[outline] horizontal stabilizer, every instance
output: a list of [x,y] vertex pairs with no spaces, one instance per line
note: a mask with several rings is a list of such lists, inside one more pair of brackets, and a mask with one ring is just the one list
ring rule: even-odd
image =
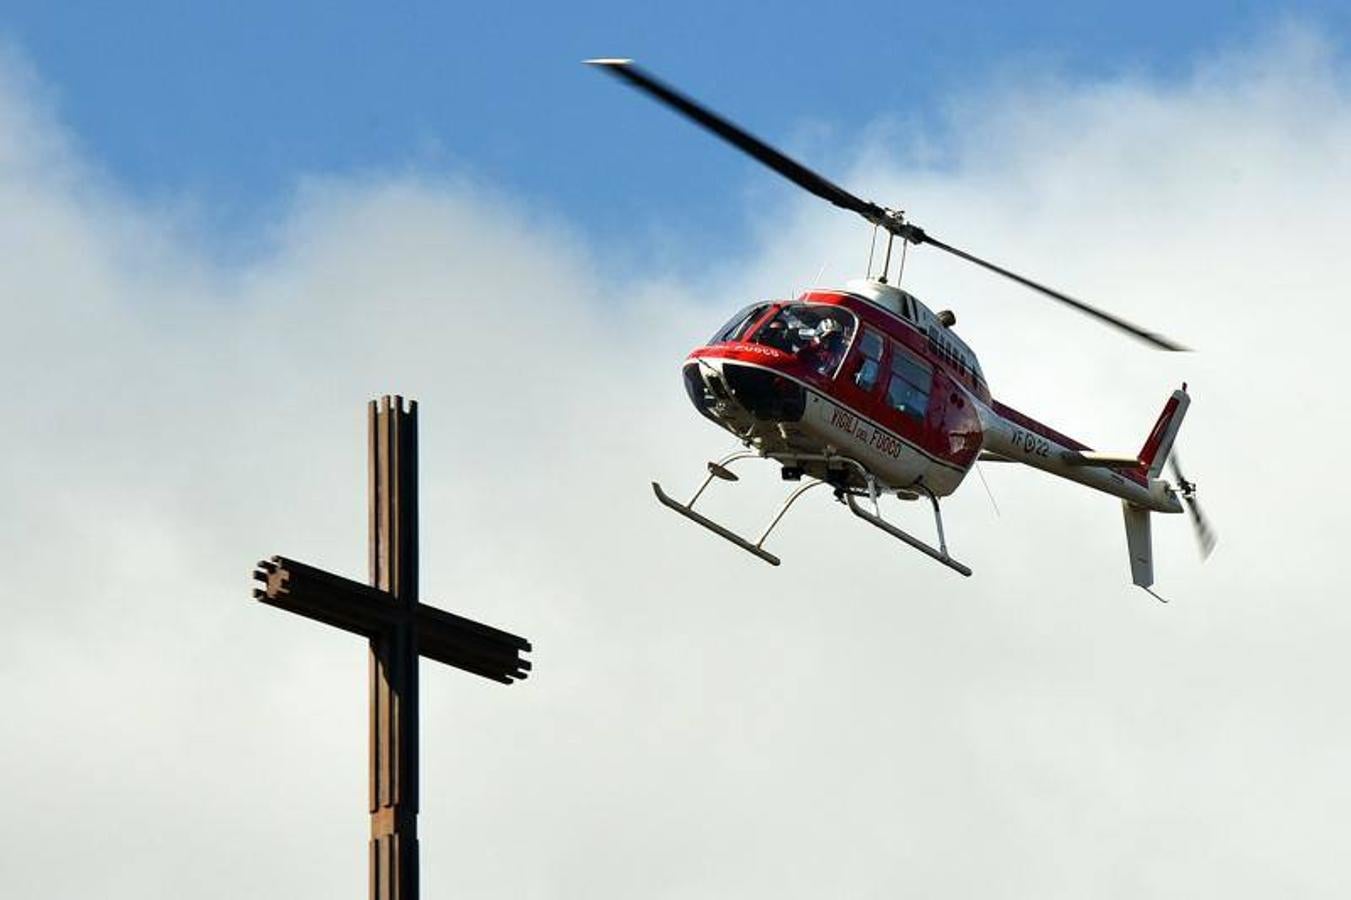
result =
[[1140,467],[1142,463],[1136,456],[1128,454],[1118,454],[1084,450],[1086,451],[1067,451],[1062,454],[1062,458],[1069,466],[1092,467],[1115,469],[1134,469]]

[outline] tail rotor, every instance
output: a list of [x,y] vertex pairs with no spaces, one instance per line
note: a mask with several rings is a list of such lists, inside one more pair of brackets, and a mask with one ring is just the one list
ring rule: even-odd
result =
[[1217,535],[1202,511],[1197,498],[1197,487],[1195,483],[1187,480],[1182,472],[1176,451],[1169,456],[1169,464],[1176,481],[1176,488],[1191,519],[1201,555],[1203,559],[1208,558],[1217,544]]

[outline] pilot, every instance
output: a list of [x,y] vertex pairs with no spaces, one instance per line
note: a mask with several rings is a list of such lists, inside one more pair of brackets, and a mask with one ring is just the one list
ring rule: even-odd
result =
[[819,374],[829,375],[838,364],[844,347],[843,329],[839,322],[832,318],[824,318],[817,327],[817,335],[811,344],[818,361],[816,367]]
[[789,336],[786,324],[781,316],[777,316],[765,326],[763,336],[759,338],[760,342],[781,350],[789,351]]

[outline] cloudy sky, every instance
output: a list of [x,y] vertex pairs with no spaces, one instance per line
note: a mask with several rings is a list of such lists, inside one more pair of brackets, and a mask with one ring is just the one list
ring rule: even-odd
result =
[[[421,401],[424,599],[532,638],[536,675],[511,689],[424,665],[422,863],[425,895],[493,898],[952,897],[1345,897],[1351,887],[1342,838],[1351,825],[1343,514],[1351,495],[1334,453],[1350,434],[1342,366],[1351,220],[1351,25],[1333,9],[1186,12],[1162,34],[1163,10],[997,13],[860,10],[897,53],[859,54],[849,15],[799,9],[774,21],[706,9],[679,23],[598,8],[473,15],[344,8],[310,29],[300,12],[196,19],[148,3],[124,19],[87,8],[61,26],[37,4],[0,12],[0,364],[5,422],[0,448],[0,552],[7,564],[0,669],[6,716],[0,747],[0,872],[15,897],[355,898],[365,894],[366,655],[358,640],[250,601],[252,562],[277,552],[364,577],[364,401],[396,390]],[[582,55],[631,53],[868,197],[905,208],[935,234],[1023,269],[1199,348],[1190,355],[1158,355],[955,262],[912,253],[907,286],[938,308],[952,306],[1000,398],[1103,450],[1136,450],[1170,390],[1187,380],[1195,399],[1179,443],[1222,539],[1203,566],[1182,517],[1155,521],[1156,570],[1167,607],[1130,587],[1118,502],[1028,470],[986,467],[998,512],[974,479],[948,505],[949,542],[977,574],[964,580],[865,528],[825,496],[809,496],[772,540],[785,565],[772,570],[656,506],[647,482],[685,492],[729,442],[687,407],[678,363],[739,304],[861,275],[869,228],[790,190],[630,92],[576,65]],[[709,505],[747,531],[768,517],[783,488],[769,465]],[[923,510],[896,506],[897,517],[925,529]]]

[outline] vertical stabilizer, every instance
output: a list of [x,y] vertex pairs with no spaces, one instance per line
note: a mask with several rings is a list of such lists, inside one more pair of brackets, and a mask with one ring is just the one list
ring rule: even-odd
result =
[[1153,584],[1152,546],[1150,516],[1149,510],[1134,505],[1122,500],[1122,507],[1124,516],[1129,558],[1133,583],[1148,590]]
[[1157,478],[1161,473],[1190,403],[1190,398],[1185,389],[1185,384],[1182,389],[1174,391],[1141,450],[1139,456],[1141,463],[1146,467],[1149,478]]

